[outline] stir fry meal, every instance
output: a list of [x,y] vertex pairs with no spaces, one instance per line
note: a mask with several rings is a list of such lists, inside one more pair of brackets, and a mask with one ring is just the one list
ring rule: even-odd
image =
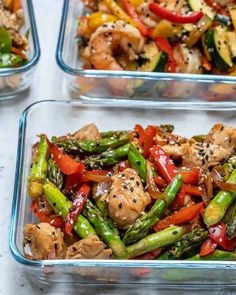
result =
[[0,68],[13,67],[19,66],[27,61],[27,57],[23,52],[28,50],[28,43],[27,38],[20,33],[20,30],[24,23],[24,19],[23,10],[22,11],[20,0],[0,0]]
[[28,181],[29,195],[32,199],[32,211],[36,222],[24,226],[24,253],[27,258],[36,260],[49,259],[162,259],[219,260],[236,260],[235,246],[236,230],[236,129],[217,122],[207,134],[197,135],[187,138],[173,133],[174,125],[149,125],[145,128],[138,124],[131,130],[100,132],[94,123],[83,127],[75,133],[49,139],[43,133],[32,149],[32,166]]
[[214,74],[235,75],[236,47],[236,1],[232,0],[156,0],[83,0],[86,10],[84,16],[80,17],[78,30],[79,44],[85,69],[118,70],[181,73],[201,74],[205,73]]

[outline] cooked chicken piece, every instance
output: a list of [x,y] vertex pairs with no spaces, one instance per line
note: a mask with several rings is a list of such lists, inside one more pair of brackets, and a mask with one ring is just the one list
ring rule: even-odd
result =
[[111,257],[112,251],[111,249],[105,249],[106,245],[95,236],[91,236],[91,237],[84,239],[81,240],[68,247],[66,254],[66,259],[108,259]]
[[53,208],[48,201],[44,195],[43,195],[38,198],[39,208],[43,210],[43,211],[46,215],[50,215],[54,213],[54,209]]
[[161,146],[169,144],[173,145],[179,143],[177,144],[182,144],[187,142],[187,139],[181,136],[173,134],[169,132],[164,131],[161,127],[156,126],[155,129],[156,127],[157,134],[156,132],[155,142],[157,145],[161,145]]
[[221,146],[207,143],[199,143],[191,144],[187,143],[179,146],[175,145],[171,146],[172,145],[167,145],[162,147],[166,152],[168,154],[176,158],[181,156],[183,166],[201,166],[206,165],[207,167],[216,165],[227,157],[230,156],[231,153],[222,147]]
[[86,125],[80,129],[75,132],[74,134],[69,134],[68,133],[67,138],[74,140],[97,140],[101,139],[101,136],[97,127],[94,123],[93,123]]
[[46,259],[60,259],[65,257],[66,248],[66,244],[64,242],[63,238],[63,234],[60,229],[54,227],[47,223],[41,223],[37,224],[26,224],[24,228],[24,240],[26,244],[30,247],[31,253],[31,259],[37,260]]
[[236,149],[236,128],[229,127],[219,123],[220,124],[215,124],[205,139],[205,141],[203,142],[209,143],[220,146],[225,149],[231,153],[233,153]]
[[146,206],[150,203],[151,199],[148,193],[144,191],[140,178],[135,170],[130,168],[128,168],[123,171],[111,177],[113,182],[110,190],[105,197],[108,203],[108,208],[110,216],[120,228],[126,228],[132,224],[140,215],[144,210]]

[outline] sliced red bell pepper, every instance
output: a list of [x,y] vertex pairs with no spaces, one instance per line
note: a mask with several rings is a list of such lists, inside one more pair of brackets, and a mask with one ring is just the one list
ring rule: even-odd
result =
[[138,256],[132,259],[139,260],[152,260],[158,257],[161,253],[161,249],[162,251],[161,247],[160,249],[155,250],[142,255]]
[[69,194],[76,190],[78,186],[82,183],[82,176],[80,171],[79,173],[75,173],[70,175],[66,175],[65,182],[65,189],[66,193],[70,193]]
[[137,27],[140,32],[144,37],[148,37],[150,34],[150,33],[147,27],[143,24],[135,10],[135,9],[128,0],[120,0],[121,4],[127,14],[133,19],[136,24]]
[[83,206],[85,203],[89,194],[90,190],[90,186],[86,185],[88,184],[83,184],[80,188],[76,195],[71,207],[65,219],[65,230],[67,234],[71,235],[71,234],[73,227],[74,224],[78,216],[82,210]]
[[167,185],[166,181],[161,177],[157,175],[156,175],[152,178],[154,178],[154,181],[156,185],[161,187],[165,188]]
[[48,216],[46,213],[42,212],[39,206],[38,200],[33,200],[31,206],[32,211],[36,216],[39,220],[41,222],[49,223],[51,225],[55,227],[63,227],[64,223],[63,218],[61,216],[55,215]]
[[216,249],[217,245],[217,243],[211,238],[209,238],[203,242],[201,246],[200,255],[201,256],[205,256],[210,254]]
[[233,250],[234,241],[233,240],[229,240],[226,235],[226,226],[224,222],[222,221],[221,221],[215,225],[209,227],[209,234],[212,239],[218,244],[226,250],[231,251]]
[[119,169],[118,167],[119,172],[123,172],[125,169],[130,168],[129,161],[127,160],[123,160],[125,161],[121,161],[119,164]]
[[185,167],[181,167],[178,173],[180,173],[181,174],[183,178],[183,182],[187,184],[196,184],[198,183],[200,171],[199,168],[193,167],[189,168]]
[[172,208],[175,209],[175,210],[180,208],[184,206],[184,204],[186,193],[186,187],[183,183],[179,192],[172,205]]
[[173,55],[173,51],[171,46],[167,39],[158,36],[157,38],[156,36],[154,40],[159,50],[166,52],[168,55],[167,71],[173,73],[177,72],[176,71],[176,62]]
[[201,197],[203,194],[202,190],[198,187],[193,185],[188,184],[184,184],[184,185],[186,188],[186,193],[191,195],[193,196],[197,196]]
[[174,178],[178,171],[173,162],[170,158],[168,154],[159,146],[154,146],[150,149],[150,153],[151,157],[153,160],[158,174],[165,179],[165,181],[169,184],[173,178]]
[[188,23],[194,23],[201,19],[204,14],[200,11],[198,12],[194,12],[190,14],[186,15],[180,15],[173,11],[171,11],[160,5],[156,3],[153,2],[149,4],[149,9],[157,16],[175,23],[185,24]]
[[155,144],[154,139],[156,135],[156,131],[155,127],[151,126],[146,126],[148,127],[144,130],[142,126],[138,124],[136,124],[135,129],[139,136],[139,140],[138,142],[141,147],[143,150],[143,157],[146,158],[149,156],[149,149]]
[[228,15],[220,5],[213,0],[204,0],[205,3],[209,6],[213,8],[217,13],[225,15]]
[[189,207],[187,207],[178,211],[171,215],[166,217],[166,218],[160,220],[154,227],[155,231],[159,231],[168,227],[171,225],[176,225],[183,224],[192,220],[195,218],[203,211],[204,207],[204,203],[202,202]]
[[82,172],[85,168],[84,164],[80,162],[75,161],[73,158],[68,155],[64,154],[57,146],[52,143],[48,142],[49,146],[50,153],[52,154],[54,160],[57,164],[59,168],[62,172],[63,173],[67,175],[71,175],[77,173],[82,173]]

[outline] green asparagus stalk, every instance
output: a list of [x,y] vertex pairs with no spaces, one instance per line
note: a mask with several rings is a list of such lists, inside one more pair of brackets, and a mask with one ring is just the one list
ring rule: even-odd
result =
[[121,134],[121,136],[117,138],[118,137],[103,138],[99,140],[96,141],[92,140],[86,140],[84,141],[67,139],[65,140],[57,140],[53,137],[53,143],[55,143],[58,147],[63,148],[64,151],[68,153],[74,153],[79,154],[84,153],[99,154],[107,150],[108,149],[113,149],[121,146],[129,142],[131,137],[127,134]]
[[165,190],[162,195],[163,199],[168,207],[172,204],[180,189],[182,185],[183,179],[181,175],[179,174],[177,174],[173,179],[170,184],[169,184]]
[[210,260],[221,261],[219,260],[226,261],[235,261],[236,259],[236,253],[224,251],[218,250],[216,250],[210,254],[206,256],[200,256],[199,254],[187,259],[187,260],[196,261],[206,261]]
[[170,245],[174,243],[179,239],[180,239],[184,232],[183,228],[176,226],[172,226],[168,228],[153,234],[147,236],[136,243],[127,247],[128,255],[129,258],[135,257],[146,253],[157,249],[161,247],[169,246]]
[[195,228],[192,232],[184,234],[179,240],[172,245],[170,249],[157,258],[159,260],[164,260],[177,259],[179,258],[185,253],[200,245],[201,245],[202,241],[206,238],[208,233],[204,229],[200,228]]
[[170,133],[172,133],[174,129],[174,125],[170,124],[161,124],[160,127],[163,131]]
[[56,163],[51,157],[48,161],[47,174],[47,176],[50,182],[51,182],[60,190],[62,189],[63,183],[63,175]]
[[[65,195],[52,183],[48,181],[43,185],[44,194],[56,213],[60,215],[64,218],[66,217],[69,211],[72,206],[72,202],[68,200],[67,199]],[[97,235],[94,229],[87,219],[81,214],[77,217],[77,218],[73,228],[78,235],[82,238],[86,238],[92,236],[97,236]]]
[[143,181],[146,182],[146,163],[144,158],[139,151],[137,147],[132,144],[131,143],[129,148],[128,155],[128,160],[131,167],[136,170]]
[[127,134],[133,132],[130,130],[123,130],[119,131],[111,131],[101,132],[100,134],[102,138],[115,137],[117,138],[118,137],[122,135]]
[[105,166],[109,166],[113,165],[117,163],[122,159],[128,155],[129,147],[130,144],[128,143],[115,149],[106,151],[97,156],[93,157],[94,156],[89,157],[85,157],[87,158],[83,161],[86,166],[92,169],[94,169]]
[[126,248],[122,241],[120,239],[119,235],[115,234],[113,230],[111,230],[105,219],[103,217],[100,211],[94,206],[92,202],[88,199],[84,207],[83,212],[83,213],[93,225],[95,228],[97,233],[109,247],[113,252],[114,257],[120,259],[125,259],[128,257]]
[[33,160],[33,162],[30,175],[28,179],[28,188],[29,194],[31,198],[36,198],[43,194],[43,184],[46,179],[47,171],[47,163],[48,145],[45,136],[41,136],[40,139],[38,146],[37,154]]
[[112,231],[117,235],[119,235],[119,231],[118,230],[113,223],[113,222],[110,217],[108,211],[107,203],[106,201],[98,200],[96,199],[95,201],[96,205],[101,212],[103,217]]
[[234,200],[234,201],[229,208],[226,213],[224,218],[225,224],[226,222],[227,236],[229,238],[235,238],[236,236],[236,200]]
[[181,187],[182,183],[182,176],[180,175],[176,175],[176,176],[168,186],[164,192],[163,194],[164,198],[164,200],[157,200],[148,212],[141,216],[126,232],[123,239],[126,245],[132,244],[141,239],[147,235],[149,230],[156,224],[161,217],[167,207],[171,205]]
[[[224,217],[227,210],[232,203],[236,197],[236,193],[224,191],[219,191],[215,197],[214,197],[206,208],[204,214],[204,221],[207,226],[209,226],[213,225],[217,223]],[[234,169],[232,173],[227,182],[227,183],[231,183],[236,184],[236,169]]]

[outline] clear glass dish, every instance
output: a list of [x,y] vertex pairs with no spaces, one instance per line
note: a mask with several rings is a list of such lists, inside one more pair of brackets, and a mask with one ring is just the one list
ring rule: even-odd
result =
[[[149,100],[174,100],[183,101],[187,100],[196,101],[207,101],[224,100],[235,101],[236,88],[236,77],[230,76],[204,75],[176,74],[149,72],[116,71],[94,70],[84,70],[80,57],[76,37],[79,17],[84,14],[83,2],[75,0],[64,0],[64,4],[56,54],[56,59],[59,66],[65,73],[65,77],[67,88],[72,97],[76,98],[80,97],[84,99],[96,99],[98,96],[102,98],[123,98]],[[122,86],[125,80],[127,85]]]
[[32,0],[21,0],[21,4],[23,9],[25,22],[21,30],[21,35],[28,35],[29,50],[26,53],[28,60],[27,64],[18,67],[12,68],[0,68],[0,100],[4,99],[13,98],[17,96],[21,92],[25,90],[30,86],[32,79],[32,73],[39,59],[40,55],[40,50],[39,43],[34,14]]
[[213,285],[235,285],[236,261],[229,262],[225,261],[214,261],[198,262],[186,261],[110,260],[43,260],[33,261],[23,257],[23,228],[26,223],[36,222],[32,215],[30,205],[31,201],[27,193],[27,179],[30,170],[32,145],[37,141],[36,135],[45,133],[49,136],[65,134],[94,121],[101,131],[120,129],[128,129],[133,127],[136,122],[144,125],[166,123],[174,124],[176,133],[187,136],[195,134],[203,134],[211,128],[214,123],[221,122],[236,127],[236,120],[235,116],[236,104],[222,106],[214,103],[208,104],[195,103],[194,111],[188,103],[182,105],[174,103],[144,103],[140,101],[118,102],[103,100],[100,104],[82,101],[78,102],[70,101],[42,101],[29,106],[22,114],[19,126],[19,138],[14,193],[12,204],[12,210],[9,243],[11,251],[14,257],[32,277],[43,282],[86,284],[138,284],[148,284],[157,286],[182,285],[208,286]]

